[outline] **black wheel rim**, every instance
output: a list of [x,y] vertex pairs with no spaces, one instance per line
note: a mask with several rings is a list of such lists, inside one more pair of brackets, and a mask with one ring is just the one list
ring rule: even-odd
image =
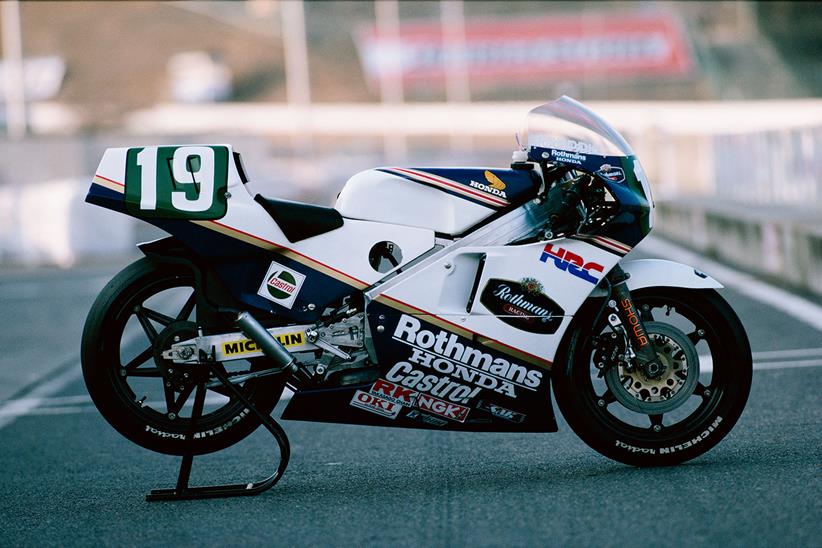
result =
[[[160,350],[154,345],[169,326],[186,322],[196,317],[196,300],[193,287],[193,277],[185,274],[168,274],[142,281],[138,288],[119,302],[110,317],[112,321],[103,338],[102,350],[109,368],[111,384],[118,397],[137,416],[148,425],[164,432],[180,433],[186,430],[196,385],[193,378],[186,382],[179,377],[168,387],[169,375],[157,358]],[[219,391],[209,390],[207,398],[209,405],[199,422],[198,430],[207,430],[223,425],[243,412],[244,406],[238,401],[222,396]],[[124,340],[128,330],[133,338],[138,325],[144,338],[138,343],[133,340]],[[129,358],[123,358],[124,343],[127,348],[139,344],[139,350],[130,352]],[[185,366],[178,366],[176,373],[185,373]],[[167,297],[172,291],[178,294],[176,299]],[[189,294],[180,299],[180,292]],[[157,384],[149,390],[149,384]]]
[[[663,415],[644,415],[627,409],[620,404],[605,383],[599,379],[592,358],[594,350],[592,337],[586,338],[578,355],[582,363],[575,364],[575,374],[585,407],[606,428],[622,437],[643,442],[654,442],[669,441],[686,436],[703,427],[721,403],[730,387],[731,375],[727,367],[729,354],[722,344],[723,333],[715,327],[716,323],[691,302],[678,296],[635,295],[634,300],[645,321],[660,321],[673,324],[682,329],[697,347],[701,363],[706,354],[711,357],[712,366],[710,374],[702,370],[694,393],[681,408]],[[595,334],[607,331],[604,318],[594,329]]]

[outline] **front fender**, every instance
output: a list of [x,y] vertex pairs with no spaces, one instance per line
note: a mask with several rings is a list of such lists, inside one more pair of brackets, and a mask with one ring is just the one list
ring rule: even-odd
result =
[[629,290],[633,290],[655,286],[662,286],[694,289],[723,288],[722,284],[706,274],[690,266],[672,261],[657,259],[643,259],[624,262],[621,266],[630,276],[627,282]]

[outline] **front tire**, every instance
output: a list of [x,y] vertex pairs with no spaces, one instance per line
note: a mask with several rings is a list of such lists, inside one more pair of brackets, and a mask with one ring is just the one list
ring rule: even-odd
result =
[[611,459],[634,466],[661,466],[677,464],[705,453],[726,436],[742,413],[750,390],[752,371],[751,351],[744,329],[734,311],[716,291],[658,287],[634,291],[632,296],[659,353],[675,371],[664,380],[668,386],[657,379],[645,379],[638,373],[608,362],[597,351],[605,337],[612,337],[605,318],[600,318],[597,325],[591,326],[600,304],[592,302],[581,310],[571,330],[566,353],[556,364],[553,374],[555,398],[563,416],[577,435],[592,448]]

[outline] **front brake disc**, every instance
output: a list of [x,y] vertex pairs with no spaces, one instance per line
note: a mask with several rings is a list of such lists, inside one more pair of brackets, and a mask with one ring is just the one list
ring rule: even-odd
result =
[[695,347],[686,334],[672,325],[661,322],[648,321],[645,325],[648,337],[664,369],[662,374],[655,378],[650,378],[645,375],[641,367],[634,367],[630,369],[623,363],[608,368],[604,376],[607,385],[617,401],[630,410],[651,415],[667,413],[680,406],[692,395],[699,380],[699,358]]

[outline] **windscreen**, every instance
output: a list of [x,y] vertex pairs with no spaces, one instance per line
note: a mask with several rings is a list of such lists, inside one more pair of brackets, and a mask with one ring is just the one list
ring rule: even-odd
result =
[[616,130],[591,110],[573,99],[564,96],[556,100],[531,110],[526,118],[527,152],[530,161],[564,165],[586,171],[597,176],[626,210],[633,208],[640,219],[641,237],[626,236],[624,240],[636,242],[650,230],[652,223],[653,200],[649,183],[641,166],[630,146]]
[[595,155],[600,156],[631,156],[635,153],[619,133],[597,115],[577,101],[566,96],[556,100],[538,107],[529,112],[526,121],[527,142],[529,154],[539,156],[530,158],[535,161],[549,159],[543,153],[551,155],[551,151],[561,151],[567,154],[556,154],[557,158],[562,157],[572,160],[577,156]]

